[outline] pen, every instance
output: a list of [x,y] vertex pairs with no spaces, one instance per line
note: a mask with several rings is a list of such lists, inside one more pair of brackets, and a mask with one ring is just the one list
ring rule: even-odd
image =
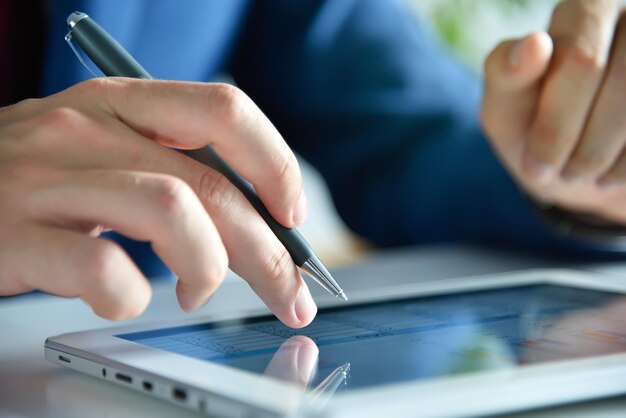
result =
[[[296,265],[312,279],[333,295],[347,300],[345,293],[313,251],[301,234],[295,229],[286,228],[278,223],[271,215],[258,196],[253,186],[224,161],[211,146],[207,145],[202,149],[181,151],[187,156],[217,171],[226,177],[233,185],[239,189],[260,215],[288,251]],[[73,45],[71,41],[75,40],[82,50],[106,76],[115,76],[146,79],[153,79],[150,75],[115,39],[84,13],[74,12],[68,16],[67,21],[69,31],[65,39],[74,51],[81,62],[89,69]]]

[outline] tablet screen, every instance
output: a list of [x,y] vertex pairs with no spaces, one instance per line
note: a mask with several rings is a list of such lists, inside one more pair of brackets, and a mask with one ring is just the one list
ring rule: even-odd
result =
[[599,355],[626,351],[626,297],[613,293],[553,285],[530,285],[526,286],[423,297],[341,307],[321,310],[312,324],[300,330],[289,329],[271,316],[239,321],[228,321],[126,334],[117,337],[152,347],[253,372],[288,380],[293,377],[293,368],[301,367],[311,388],[341,366],[349,362],[350,372],[343,390],[487,370],[519,367],[528,364]]

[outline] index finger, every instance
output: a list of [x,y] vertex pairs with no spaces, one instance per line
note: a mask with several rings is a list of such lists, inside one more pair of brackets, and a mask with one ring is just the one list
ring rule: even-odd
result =
[[138,132],[166,146],[184,149],[196,149],[210,144],[234,169],[251,183],[274,218],[286,227],[295,227],[306,218],[306,201],[302,193],[302,178],[295,156],[277,130],[256,105],[241,90],[227,84],[146,80],[119,78],[99,78],[82,83],[82,90],[91,95],[97,95],[105,100],[94,100],[95,103],[104,103],[105,110]]

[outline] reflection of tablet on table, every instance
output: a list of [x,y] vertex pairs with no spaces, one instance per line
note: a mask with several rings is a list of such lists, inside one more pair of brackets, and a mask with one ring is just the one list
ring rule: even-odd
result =
[[[294,415],[363,416],[466,416],[510,411],[626,393],[626,291],[626,284],[607,283],[605,278],[566,271],[536,271],[523,273],[439,281],[393,287],[393,279],[384,279],[386,288],[351,293],[351,303],[321,309],[314,323],[301,330],[291,330],[270,316],[235,318],[203,323],[118,328],[68,334],[46,340],[47,360],[213,416],[250,416],[261,417]],[[309,344],[307,356],[298,353],[301,343]]]

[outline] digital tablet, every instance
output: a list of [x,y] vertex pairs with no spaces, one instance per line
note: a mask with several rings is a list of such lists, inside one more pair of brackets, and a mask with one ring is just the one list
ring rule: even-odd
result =
[[269,417],[302,416],[358,417],[407,416],[457,417],[501,413],[626,393],[626,283],[598,275],[558,270],[546,270],[397,285],[391,277],[380,281],[387,287],[351,292],[350,303],[331,302],[321,308],[313,324],[299,330],[290,329],[269,315],[208,318],[200,322],[134,326],[67,334],[49,338],[44,345],[47,360],[107,381],[215,417]]

